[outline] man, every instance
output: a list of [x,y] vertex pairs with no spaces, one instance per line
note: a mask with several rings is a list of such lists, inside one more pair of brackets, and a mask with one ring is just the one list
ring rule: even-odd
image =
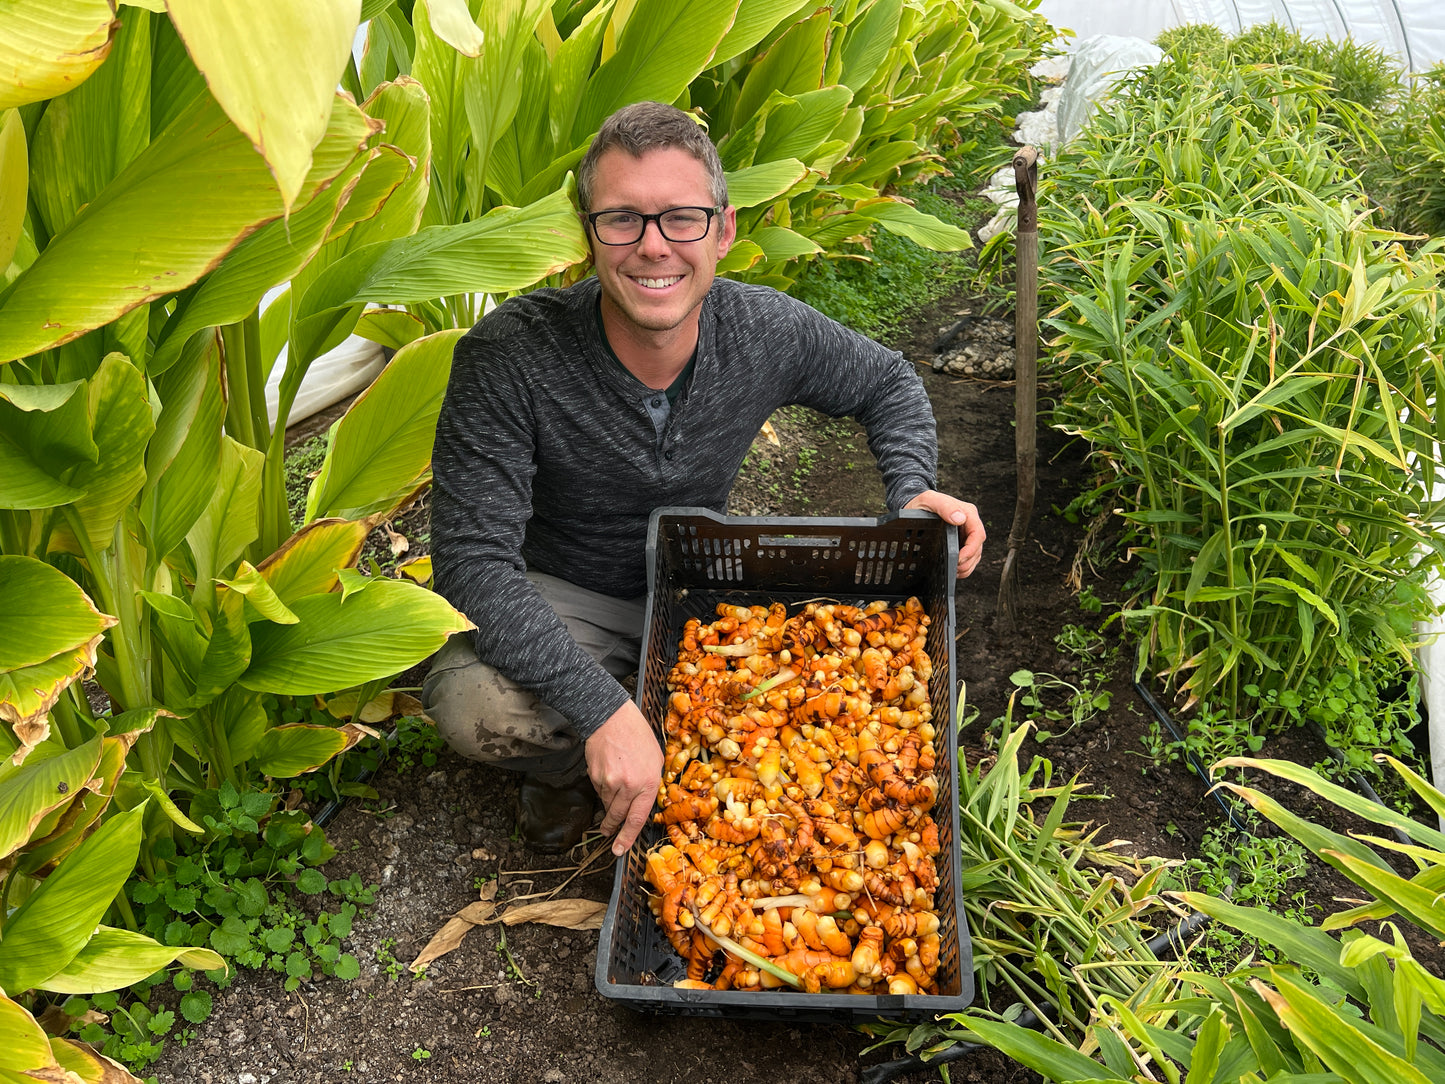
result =
[[644,547],[648,517],[655,507],[686,504],[723,510],[732,481],[758,430],[776,408],[793,402],[861,420],[883,473],[890,508],[927,508],[962,529],[958,575],[969,575],[979,560],[985,532],[974,506],[933,490],[936,452],[932,414],[919,376],[904,359],[774,290],[715,278],[715,268],[735,240],[736,224],[717,150],[689,114],[646,101],[620,110],[605,122],[578,170],[578,197],[597,275],[567,290],[538,290],[499,306],[459,341],[434,448],[433,551],[437,590],[479,626],[444,647],[426,681],[423,701],[451,746],[463,755],[523,772],[517,828],[532,849],[554,853],[574,846],[591,823],[597,795],[618,856],[632,845],[650,814],[663,758],[654,732],[617,679],[636,672],[645,603]]

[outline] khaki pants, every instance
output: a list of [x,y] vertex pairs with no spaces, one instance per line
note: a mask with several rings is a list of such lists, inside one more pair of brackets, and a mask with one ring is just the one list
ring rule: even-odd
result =
[[[586,773],[583,745],[569,722],[535,695],[477,658],[468,632],[453,635],[438,653],[421,689],[424,708],[450,747],[463,757],[535,776],[541,782],[560,787],[574,782]],[[562,579],[530,571],[526,575],[566,625],[577,644],[618,680],[637,675],[646,599],[619,599],[587,590]]]

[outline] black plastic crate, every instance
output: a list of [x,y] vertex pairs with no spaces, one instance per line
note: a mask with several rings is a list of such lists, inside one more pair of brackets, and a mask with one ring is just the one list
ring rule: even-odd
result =
[[940,788],[933,814],[940,835],[939,887],[934,899],[940,920],[939,995],[808,994],[792,990],[724,991],[676,989],[672,984],[685,976],[685,965],[667,942],[646,905],[645,852],[666,834],[650,822],[637,845],[617,864],[611,897],[600,936],[595,979],[599,992],[639,1011],[719,1017],[851,1022],[881,1017],[917,1023],[968,1007],[974,995],[971,949],[960,884],[954,601],[957,531],[929,513],[908,511],[880,519],[767,518],[724,517],[702,508],[670,508],[653,512],[647,546],[649,595],[636,702],[660,734],[667,700],[666,678],[676,658],[684,624],[691,616],[712,621],[718,602],[746,605],[782,602],[793,612],[804,602],[822,598],[858,605],[877,600],[900,602],[916,595],[930,616],[927,649],[934,666],[930,684]]

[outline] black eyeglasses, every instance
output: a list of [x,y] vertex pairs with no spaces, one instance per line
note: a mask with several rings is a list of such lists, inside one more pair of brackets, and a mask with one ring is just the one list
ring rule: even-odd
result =
[[597,240],[605,245],[620,246],[635,244],[643,237],[648,222],[655,222],[664,239],[676,243],[700,241],[708,234],[712,217],[719,212],[717,208],[703,207],[677,207],[653,215],[627,210],[607,210],[585,214]]

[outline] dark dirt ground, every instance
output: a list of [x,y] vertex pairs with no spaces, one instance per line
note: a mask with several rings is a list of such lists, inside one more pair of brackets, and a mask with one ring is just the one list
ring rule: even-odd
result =
[[[373,781],[381,801],[347,804],[326,830],[339,852],[325,872],[381,885],[376,904],[358,918],[347,949],[362,962],[362,977],[349,983],[324,978],[288,995],[275,974],[247,971],[216,997],[214,1013],[185,1048],[173,1042],[153,1070],[162,1082],[245,1084],[327,1081],[477,1081],[730,1084],[754,1081],[849,1084],[900,1049],[865,1053],[870,1040],[849,1026],[640,1015],[599,995],[593,983],[598,934],[529,925],[475,927],[459,947],[415,979],[394,964],[411,961],[448,917],[478,898],[478,881],[499,877],[502,899],[554,888],[575,871],[579,855],[564,862],[532,856],[511,840],[515,779],[444,753],[434,766],[401,773],[385,765]],[[990,538],[982,564],[957,594],[957,667],[974,714],[960,737],[970,759],[982,754],[986,726],[1008,710],[1011,673],[1022,668],[1076,680],[1089,665],[1058,649],[1054,639],[1067,624],[1096,628],[1117,602],[1131,567],[1083,564],[1084,581],[1106,604],[1102,613],[1085,614],[1067,580],[1086,527],[1060,514],[1088,479],[1081,446],[1039,425],[1039,484],[1030,536],[1019,557],[1014,628],[995,624],[999,582],[1015,500],[1012,384],[932,372],[934,342],[973,303],[957,297],[924,312],[891,343],[919,366],[934,405],[940,441],[940,488],[978,502]],[[1033,750],[1104,797],[1089,808],[1105,839],[1121,837],[1133,853],[1186,858],[1223,814],[1181,764],[1155,765],[1143,752],[1150,715],[1130,685],[1128,661],[1114,663],[1109,709]],[[876,515],[883,511],[881,486],[857,426],[786,410],[772,420],[778,443],[760,437],[733,498],[735,514]],[[984,1050],[950,1065],[952,1080],[1005,1084],[1039,1079],[1003,1057]],[[612,886],[611,864],[604,856],[562,892],[605,902]],[[1310,884],[1310,896],[1324,905],[1347,888],[1339,879]],[[895,1077],[907,1084],[941,1080],[937,1067]],[[403,535],[423,530],[424,510],[397,524]]]

